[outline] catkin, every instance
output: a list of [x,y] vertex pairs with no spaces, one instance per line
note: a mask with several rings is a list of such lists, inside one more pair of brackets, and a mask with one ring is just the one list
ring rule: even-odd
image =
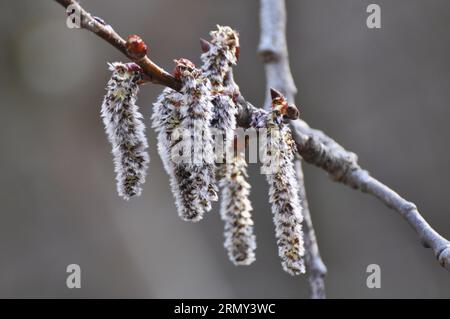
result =
[[294,166],[295,143],[292,138],[290,130],[288,126],[282,123],[283,112],[286,108],[287,104],[283,97],[273,99],[272,112],[268,114],[261,113],[256,113],[252,122],[261,128],[267,128],[267,151],[268,157],[263,164],[263,169],[266,169],[266,178],[269,185],[269,200],[272,210],[279,255],[282,261],[282,266],[285,271],[292,275],[297,275],[305,272],[304,257],[304,247],[302,227],[303,216],[298,192],[299,188]]
[[[216,129],[222,134],[224,139],[223,143],[224,153],[230,155],[229,158],[233,158],[232,150],[236,125],[236,118],[237,108],[233,98],[234,93],[238,90],[237,85],[233,82],[225,80],[231,71],[233,65],[236,65],[239,52],[239,36],[237,32],[228,26],[218,26],[216,31],[210,31],[211,39],[210,43],[203,40],[203,49],[205,52],[201,55],[203,76],[210,80],[213,97],[212,102],[214,106],[211,122],[211,126]],[[224,158],[218,158],[217,162],[222,163]],[[216,153],[216,155],[223,156],[223,153]]]
[[[166,171],[170,177],[170,182],[179,215],[183,220],[195,222],[201,220],[205,212],[211,210],[211,201],[217,200],[217,188],[215,181],[213,143],[210,127],[212,109],[210,87],[208,80],[202,77],[200,71],[194,67],[190,61],[182,59],[176,61],[177,65],[178,76],[182,82],[182,88],[179,93],[171,89],[165,89],[154,104],[153,125],[158,134],[158,150],[163,162]],[[182,157],[178,158],[178,149],[182,152]]]
[[136,103],[137,96],[139,88],[137,83],[141,78],[141,73],[137,66],[131,63],[127,64],[117,62],[108,65],[113,74],[106,87],[107,92],[103,100],[101,108],[101,114],[108,139],[112,146],[112,152],[114,159],[118,195],[128,200],[133,196],[139,196],[141,193],[150,159],[146,150],[148,146],[145,134],[145,127],[142,121],[142,116]]
[[223,85],[224,79],[229,71],[232,67],[232,65],[236,65],[239,54],[239,36],[237,32],[228,26],[221,26],[217,25],[217,30],[211,31],[210,33],[211,37],[211,41],[210,43],[203,40],[204,48],[204,53],[200,56],[203,63],[202,70],[211,82],[213,86],[218,83]]
[[222,197],[220,213],[225,225],[224,230],[225,241],[224,246],[227,250],[230,261],[237,265],[250,265],[255,259],[256,240],[253,229],[253,222],[251,214],[252,207],[248,198],[251,186],[246,180],[247,176],[246,168],[247,166],[245,159],[242,154],[235,157],[231,163],[227,163],[229,168],[221,181],[222,193]]
[[202,41],[202,48],[204,52],[201,56],[203,63],[202,69],[203,75],[211,81],[212,89],[214,93],[212,102],[214,109],[211,126],[216,129],[223,139],[223,152],[216,152],[217,160],[217,177],[222,188],[221,196],[221,217],[224,222],[224,234],[225,240],[224,245],[227,250],[230,261],[237,265],[250,265],[255,259],[256,240],[253,230],[253,222],[251,216],[252,205],[248,197],[251,186],[246,180],[247,174],[245,157],[241,154],[234,156],[233,144],[236,127],[236,119],[237,107],[234,100],[234,95],[239,92],[239,88],[235,82],[230,80],[232,70],[232,66],[236,65],[239,53],[239,36],[237,32],[229,27],[217,25],[217,30],[210,32],[211,42]]

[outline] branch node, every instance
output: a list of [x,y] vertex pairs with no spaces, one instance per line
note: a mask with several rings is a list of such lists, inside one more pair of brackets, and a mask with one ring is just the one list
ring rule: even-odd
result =
[[450,244],[449,244],[440,251],[437,255],[438,260],[441,266],[445,268],[448,271],[450,271]]
[[401,210],[404,211],[404,215],[407,215],[411,213],[412,212],[417,211],[417,207],[414,203],[410,202],[407,202],[402,205]]
[[258,53],[262,60],[265,64],[271,63],[275,63],[279,61],[280,59],[280,55],[276,53],[274,49],[272,48],[267,48],[263,49],[259,49],[258,52]]

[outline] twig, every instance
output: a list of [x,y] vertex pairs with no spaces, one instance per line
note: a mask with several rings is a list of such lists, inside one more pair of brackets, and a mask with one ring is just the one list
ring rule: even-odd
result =
[[81,23],[80,27],[90,31],[94,33],[109,43],[142,68],[143,72],[147,76],[146,81],[166,86],[176,90],[180,90],[181,83],[170,74],[150,60],[147,55],[140,58],[130,55],[125,44],[127,43],[119,34],[115,32],[111,26],[94,17],[78,4],[78,2],[74,0],[54,0],[67,9],[70,5],[76,7],[80,15]]
[[[260,42],[258,51],[265,64],[266,78],[267,87],[266,92],[270,92],[269,88],[274,88],[282,92],[290,103],[294,103],[294,98],[297,91],[290,68],[289,63],[286,35],[286,10],[284,0],[261,0],[260,19],[261,31]],[[325,290],[325,283],[324,278],[326,274],[326,268],[321,258],[307,200],[302,168],[301,159],[296,159],[296,172],[299,183],[299,197],[302,203],[304,219],[304,227],[306,259],[306,268],[309,280],[312,299],[323,299],[326,297]],[[271,100],[270,96],[266,96],[265,108],[268,110],[271,104]]]
[[306,264],[311,292],[311,299],[326,299],[325,288],[325,282],[324,278],[327,272],[327,269],[320,255],[317,240],[313,226],[307,198],[305,192],[303,172],[301,165],[301,160],[296,160],[296,173],[300,185],[304,185],[300,189],[300,198],[304,198],[302,203],[304,220],[303,225],[305,236]]

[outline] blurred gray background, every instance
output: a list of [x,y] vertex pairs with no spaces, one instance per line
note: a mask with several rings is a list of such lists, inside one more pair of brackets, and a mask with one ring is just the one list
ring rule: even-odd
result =
[[[1,1],[0,13],[0,297],[96,297],[179,298],[209,297],[308,298],[307,277],[293,278],[283,272],[278,258],[265,181],[256,164],[251,166],[252,198],[258,243],[257,260],[251,267],[235,267],[228,260],[223,246],[222,224],[216,207],[200,224],[188,224],[178,219],[166,176],[156,151],[156,139],[152,129],[147,130],[152,160],[143,195],[129,202],[122,201],[116,194],[112,158],[99,113],[104,87],[109,75],[105,62],[124,59],[115,49],[88,32],[67,29],[63,8],[50,0],[40,1]],[[314,127],[322,129],[346,147],[359,155],[360,163],[378,178],[418,205],[425,218],[446,237],[450,237],[449,183],[450,173],[450,89],[450,2],[446,0],[376,0],[382,10],[382,30],[368,30],[365,24],[367,0],[288,0],[288,40],[293,74],[299,89],[297,100],[305,120]],[[307,192],[323,258],[328,267],[327,292],[331,298],[450,298],[450,274],[439,266],[431,251],[422,248],[415,233],[398,215],[373,198],[330,181],[323,171],[305,164]],[[138,32],[149,45],[151,59],[171,71],[173,58],[185,57],[199,63],[199,37],[206,37],[216,24],[231,25],[241,33],[241,57],[235,74],[244,96],[261,106],[265,93],[264,69],[256,54],[259,37],[259,1],[85,0],[81,3],[91,12],[102,17],[124,36]],[[152,102],[163,88],[148,84],[141,92],[139,102],[149,126]],[[78,263],[82,270],[82,289],[66,289],[66,265]],[[373,263],[380,264],[382,272],[382,289],[366,288],[366,266]]]

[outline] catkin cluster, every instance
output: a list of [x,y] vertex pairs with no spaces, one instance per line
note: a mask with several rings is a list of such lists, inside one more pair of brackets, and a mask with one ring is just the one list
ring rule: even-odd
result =
[[[203,66],[199,69],[188,59],[175,60],[174,77],[182,84],[178,92],[170,88],[165,88],[153,105],[152,125],[157,134],[157,148],[165,170],[169,176],[171,188],[179,215],[184,221],[199,222],[210,209],[213,202],[218,200],[218,184],[221,188],[220,216],[224,223],[224,245],[228,252],[229,259],[236,265],[250,265],[255,259],[256,242],[251,214],[252,208],[249,198],[251,185],[247,182],[245,151],[235,151],[235,138],[237,107],[235,99],[239,94],[239,88],[233,79],[232,68],[237,62],[240,50],[238,33],[229,27],[217,26],[216,30],[210,32],[211,41],[201,40]],[[251,127],[265,129],[259,136],[266,139],[262,169],[264,170],[269,187],[269,200],[271,204],[279,252],[284,270],[293,275],[305,272],[302,226],[302,215],[293,160],[296,149],[288,126],[283,123],[284,116],[296,109],[288,105],[284,98],[279,92],[272,90],[272,112],[259,111],[252,114]],[[101,114],[109,140],[112,144],[118,191],[119,195],[126,199],[141,193],[149,160],[145,130],[136,102],[139,85],[144,78],[142,70],[134,63],[114,63],[109,65],[112,73],[102,105]],[[130,47],[147,48],[139,37],[129,37],[126,44]]]

